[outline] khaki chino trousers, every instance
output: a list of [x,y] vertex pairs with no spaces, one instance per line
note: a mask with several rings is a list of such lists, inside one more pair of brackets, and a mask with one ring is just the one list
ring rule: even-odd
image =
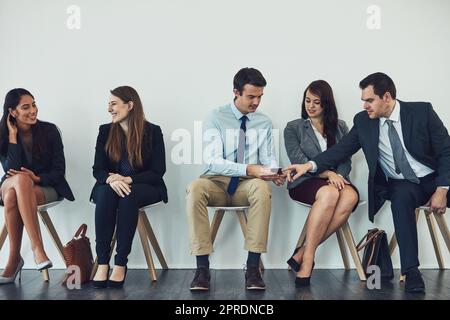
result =
[[240,177],[239,183],[236,191],[232,196],[227,193],[228,184],[231,178],[227,176],[213,176],[203,175],[195,180],[187,187],[186,194],[186,207],[188,218],[190,242],[190,253],[194,255],[205,255],[213,252],[207,206],[250,206],[247,218],[247,235],[245,241],[245,250],[257,253],[263,253],[267,251],[267,244],[269,224],[271,208],[271,187],[268,182],[258,178],[250,177]]

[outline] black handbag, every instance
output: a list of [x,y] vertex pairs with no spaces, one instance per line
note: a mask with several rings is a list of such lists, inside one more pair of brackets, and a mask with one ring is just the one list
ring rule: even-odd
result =
[[381,280],[386,281],[394,278],[392,262],[389,249],[386,232],[375,228],[370,230],[361,240],[356,247],[358,251],[364,249],[362,264],[367,277],[373,275],[367,271],[367,268],[372,265],[376,265],[380,268],[381,274]]

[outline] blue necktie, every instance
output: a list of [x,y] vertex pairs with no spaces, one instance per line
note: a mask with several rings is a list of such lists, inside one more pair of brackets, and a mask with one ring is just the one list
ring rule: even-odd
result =
[[131,176],[134,172],[134,171],[130,163],[126,154],[124,154],[121,159],[119,165],[119,174],[126,177],[127,176]]
[[[240,120],[241,120],[241,124],[239,134],[239,141],[236,159],[237,164],[238,163],[243,163],[244,161],[245,142],[246,122],[248,120],[247,116],[242,116]],[[239,180],[239,176],[235,177],[233,176],[230,180],[230,182],[228,186],[227,191],[230,195],[234,194],[237,188]]]

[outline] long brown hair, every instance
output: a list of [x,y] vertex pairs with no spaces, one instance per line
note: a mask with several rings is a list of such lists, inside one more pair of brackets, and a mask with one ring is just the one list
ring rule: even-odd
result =
[[108,138],[106,143],[105,150],[109,157],[115,162],[119,162],[125,147],[128,159],[130,163],[134,168],[143,166],[142,153],[141,154],[144,137],[145,116],[140,98],[136,90],[129,86],[121,86],[110,91],[112,95],[121,99],[124,103],[133,102],[133,107],[129,112],[127,120],[128,122],[128,134],[126,135],[119,123],[112,123]]

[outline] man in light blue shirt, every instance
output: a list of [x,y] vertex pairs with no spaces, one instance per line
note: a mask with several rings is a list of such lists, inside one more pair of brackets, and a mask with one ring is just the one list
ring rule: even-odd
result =
[[207,206],[250,206],[247,218],[247,231],[245,237],[245,248],[248,252],[245,285],[247,289],[266,289],[259,267],[260,254],[267,251],[268,230],[271,207],[271,188],[266,181],[272,181],[277,185],[282,185],[285,181],[285,176],[279,170],[272,138],[272,123],[268,117],[256,111],[260,103],[266,82],[261,73],[254,68],[243,68],[234,76],[234,101],[211,112],[204,123],[204,150],[203,154],[204,166],[203,174],[188,186],[186,199],[190,239],[190,253],[196,255],[197,268],[190,290],[209,290],[210,283],[209,262],[209,255],[213,250]]
[[[204,144],[205,148],[203,156],[204,162],[204,170],[203,174],[208,175],[237,176],[247,176],[247,168],[248,164],[258,164],[270,168],[277,168],[278,164],[276,160],[272,136],[272,124],[269,118],[260,112],[254,113],[243,113],[237,108],[234,101],[212,111],[204,122]],[[244,158],[243,164],[236,162],[239,140],[239,134],[242,116],[247,116],[246,124]]]

